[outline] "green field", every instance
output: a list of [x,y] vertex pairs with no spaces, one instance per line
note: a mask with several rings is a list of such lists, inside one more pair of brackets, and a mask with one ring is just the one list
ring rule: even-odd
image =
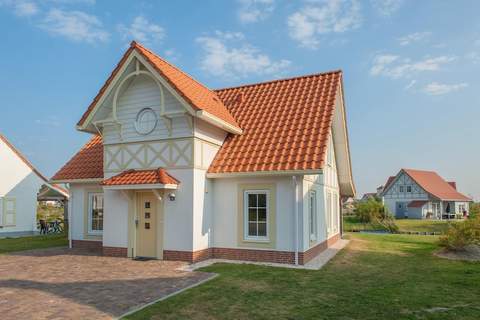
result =
[[[395,222],[398,226],[400,232],[428,232],[443,233],[447,230],[450,223],[452,222],[444,220],[443,221],[437,220],[404,219],[395,219]],[[383,226],[368,223],[366,224],[362,223],[354,216],[344,217],[344,229],[346,232],[367,231],[380,230],[384,230]],[[454,220],[458,222],[460,220]]]
[[219,277],[131,315],[127,319],[367,319],[420,319],[424,320],[455,319],[480,319],[480,306],[477,301],[480,294],[480,263],[472,263],[446,260],[434,256],[433,252],[439,249],[436,243],[438,237],[431,236],[350,234],[351,243],[320,271],[299,270],[250,265],[218,264],[202,269],[206,271],[218,273]]
[[67,246],[68,242],[67,238],[65,234],[58,235],[34,236],[28,237],[10,238],[0,239],[0,254],[5,253],[11,252],[45,248],[52,247]]

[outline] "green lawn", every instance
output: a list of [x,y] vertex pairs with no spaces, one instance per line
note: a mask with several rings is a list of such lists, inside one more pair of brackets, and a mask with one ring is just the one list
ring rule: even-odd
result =
[[68,245],[68,241],[65,234],[59,235],[35,236],[30,237],[10,238],[0,239],[0,254],[4,253],[34,249],[38,249],[51,247],[66,246]]
[[352,243],[320,271],[299,270],[248,265],[218,264],[202,269],[206,271],[219,273],[218,277],[204,284],[130,315],[128,319],[395,319],[420,319],[424,320],[449,319],[480,319],[480,307],[478,300],[480,293],[480,263],[452,261],[435,257],[432,253],[438,249],[436,243],[437,237],[431,236],[351,234]]
[[[452,223],[448,221],[411,219],[394,219],[399,228],[399,232],[430,232],[443,233],[447,230],[450,223]],[[357,218],[353,216],[344,217],[344,230],[347,232],[364,231],[381,230],[385,229],[380,225],[366,224],[359,222]]]

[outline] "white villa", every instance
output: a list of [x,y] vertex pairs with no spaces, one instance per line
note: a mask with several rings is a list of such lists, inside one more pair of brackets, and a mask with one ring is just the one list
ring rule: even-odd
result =
[[469,209],[469,203],[473,200],[457,191],[455,182],[447,182],[435,172],[429,171],[406,169],[401,169],[397,175],[389,177],[381,194],[384,203],[389,210],[397,218],[432,219],[449,219],[463,216]]
[[211,90],[136,42],[132,43],[77,125],[78,130],[92,134],[91,140],[52,178],[52,182],[68,184],[70,189],[69,211],[71,224],[69,237],[71,246],[102,249],[105,255],[187,261],[192,262],[210,258],[220,258],[296,264],[305,264],[341,237],[340,198],[355,196],[351,167],[341,71],[337,71],[215,90]]
[[37,196],[42,187],[52,193],[58,194],[64,198],[68,198],[68,193],[61,188],[49,184],[47,179],[30,163],[24,155],[8,141],[6,137],[0,134],[0,237],[6,237],[31,235],[37,232]]

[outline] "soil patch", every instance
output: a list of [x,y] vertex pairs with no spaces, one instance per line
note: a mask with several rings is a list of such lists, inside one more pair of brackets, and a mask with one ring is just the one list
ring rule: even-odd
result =
[[436,256],[443,258],[454,260],[478,261],[480,261],[480,246],[476,245],[469,245],[471,246],[467,246],[464,250],[454,251],[444,249],[444,250],[435,253]]

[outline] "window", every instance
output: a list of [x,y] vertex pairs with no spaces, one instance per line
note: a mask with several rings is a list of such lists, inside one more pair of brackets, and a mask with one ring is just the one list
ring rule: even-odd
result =
[[411,186],[407,186],[406,189],[407,193],[411,193],[412,191],[412,187]]
[[333,228],[334,232],[337,232],[338,230],[339,219],[338,204],[338,196],[339,195],[335,194],[333,196],[333,219],[334,223],[333,224]]
[[327,233],[329,234],[332,230],[333,219],[332,218],[332,194],[329,192],[327,192],[327,204],[326,202],[327,210]]
[[95,234],[101,234],[103,230],[104,206],[104,199],[102,193],[90,193],[89,196],[88,222],[88,233]]
[[458,209],[458,213],[462,213],[466,211],[466,207],[465,204],[459,204]]
[[245,236],[246,239],[253,239],[268,240],[268,214],[269,208],[269,191],[265,190],[249,190],[244,192],[244,202]]
[[3,198],[3,208],[2,212],[3,214],[2,221],[0,221],[0,225],[1,224],[5,226],[15,226],[16,222],[16,199],[14,198]]
[[399,192],[402,193],[404,192],[404,186],[399,186]]
[[310,235],[310,241],[313,241],[317,239],[317,210],[316,197],[316,193],[315,191],[311,191],[309,195],[309,215]]

